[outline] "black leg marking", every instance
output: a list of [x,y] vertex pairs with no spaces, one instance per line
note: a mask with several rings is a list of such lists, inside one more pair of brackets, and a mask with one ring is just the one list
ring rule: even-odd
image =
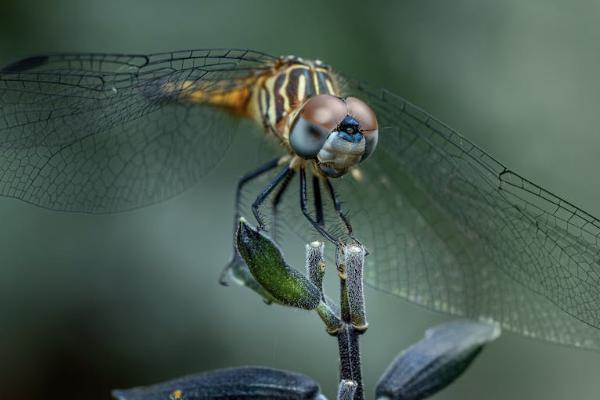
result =
[[316,222],[321,226],[324,226],[323,206],[320,187],[320,181],[319,176],[313,175],[312,180],[313,188],[314,202],[316,218]]
[[292,171],[285,179],[282,183],[274,197],[272,202],[273,218],[272,238],[276,241],[277,231],[276,233],[277,223],[278,211],[279,211],[278,207],[282,200],[284,195],[288,188],[291,181],[295,175],[296,171],[292,170]]
[[258,224],[258,228],[264,230],[265,228],[265,224],[261,214],[260,213],[260,207],[265,200],[274,189],[286,179],[286,177],[294,172],[289,165],[286,165],[271,181],[263,190],[258,196],[252,205],[252,210]]
[[241,194],[243,187],[249,182],[267,172],[273,169],[279,165],[280,158],[276,158],[264,164],[257,169],[242,176],[238,182],[236,191],[235,208],[234,233],[237,229],[237,225],[240,216],[240,212]]
[[332,235],[311,216],[308,210],[307,205],[307,192],[306,177],[305,168],[301,166],[300,171],[300,203],[302,212],[304,215],[318,232],[331,242],[337,245],[339,244],[339,240]]

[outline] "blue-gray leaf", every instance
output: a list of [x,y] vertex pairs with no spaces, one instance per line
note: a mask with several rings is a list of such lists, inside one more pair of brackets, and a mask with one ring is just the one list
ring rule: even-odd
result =
[[462,374],[479,353],[484,345],[496,339],[500,334],[499,324],[478,322],[466,320],[458,320],[442,324],[426,331],[425,338],[400,353],[389,366],[377,384],[376,395],[378,400],[414,400],[427,398],[447,386]]
[[189,400],[212,399],[226,400],[231,399],[310,400],[322,400],[326,399],[320,394],[319,384],[307,376],[293,372],[263,367],[241,367],[235,368],[221,369],[183,377],[154,385],[123,390],[116,390],[112,393],[114,397],[120,400]]

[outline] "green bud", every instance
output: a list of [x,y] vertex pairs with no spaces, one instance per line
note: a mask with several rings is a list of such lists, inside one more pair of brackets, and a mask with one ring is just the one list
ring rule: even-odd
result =
[[266,304],[278,303],[276,299],[274,298],[259,284],[251,273],[245,262],[237,252],[236,253],[228,265],[225,273],[229,275],[236,284],[247,287],[261,296]]
[[266,236],[249,226],[244,219],[240,219],[236,240],[239,253],[244,259],[250,271],[258,283],[274,298],[282,304],[308,310],[313,310],[320,304],[321,294],[318,288],[303,275],[286,263],[281,252],[274,242]]

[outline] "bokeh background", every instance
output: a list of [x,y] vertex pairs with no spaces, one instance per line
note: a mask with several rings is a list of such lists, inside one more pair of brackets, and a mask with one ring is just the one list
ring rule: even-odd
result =
[[[389,88],[438,116],[518,172],[600,216],[599,154],[600,146],[600,3],[589,0],[517,0],[386,2],[255,1],[49,0],[2,1],[0,16],[0,62],[49,51],[150,52],[206,47],[248,47],[274,54],[293,54],[321,58],[349,75]],[[235,180],[245,169],[243,148],[231,151],[225,163],[191,190],[167,202],[133,212],[115,215],[95,216],[52,212],[9,199],[0,199],[0,399],[108,399],[110,388],[147,384],[189,373],[233,365],[260,364],[305,372],[320,381],[327,395],[334,397],[337,371],[336,346],[313,314],[264,305],[251,291],[237,287],[224,288],[217,284],[218,276],[231,251],[231,213]],[[506,334],[486,350],[469,371],[435,399],[597,399],[600,392],[600,355]],[[380,373],[399,350],[420,338],[425,328],[447,318],[396,298],[371,290],[367,292],[370,328],[362,341],[367,392],[371,392]]]

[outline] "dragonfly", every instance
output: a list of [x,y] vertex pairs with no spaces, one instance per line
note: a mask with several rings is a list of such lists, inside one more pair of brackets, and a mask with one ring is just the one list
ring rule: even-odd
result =
[[[143,55],[105,54],[52,54],[31,57],[9,64],[0,71],[0,194],[54,210],[91,213],[121,212],[165,200],[191,187],[219,164],[236,141],[251,139],[270,160],[243,176],[236,187],[236,217],[247,211],[256,217],[258,226],[276,235],[280,224],[304,238],[318,236],[335,243],[357,239],[368,248],[364,279],[373,287],[437,311],[474,318],[492,318],[508,330],[533,338],[589,349],[600,349],[600,221],[576,206],[520,176],[454,130],[396,94],[348,77],[321,62],[292,57],[278,57],[245,49],[201,49]],[[251,121],[252,128],[239,129],[241,121]]]

